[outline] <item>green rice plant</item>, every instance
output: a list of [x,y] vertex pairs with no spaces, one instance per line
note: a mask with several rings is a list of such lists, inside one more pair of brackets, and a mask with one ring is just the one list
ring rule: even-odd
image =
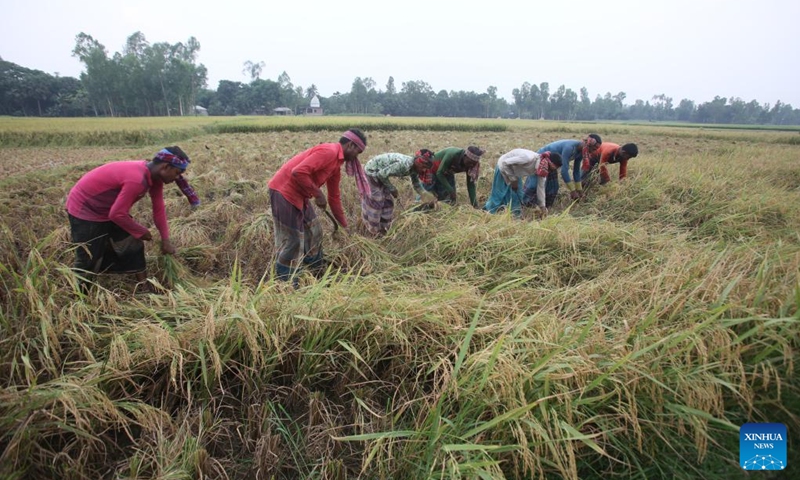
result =
[[185,279],[188,274],[188,269],[170,255],[163,255],[158,257],[157,257],[160,264],[160,270],[162,271],[165,284],[168,288],[172,288],[180,282]]

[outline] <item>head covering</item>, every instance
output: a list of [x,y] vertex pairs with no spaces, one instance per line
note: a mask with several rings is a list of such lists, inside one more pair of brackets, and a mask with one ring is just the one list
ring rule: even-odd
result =
[[169,164],[170,165],[181,170],[185,170],[190,162],[188,156],[184,159],[176,155],[165,148],[160,151],[155,155],[154,160]]
[[539,155],[540,160],[536,170],[536,175],[540,177],[547,177],[549,173],[549,168],[551,164],[550,159],[550,153],[551,152],[547,151]]
[[599,148],[599,144],[595,138],[591,136],[587,136],[587,138],[583,141],[584,145],[582,149],[582,164],[581,169],[584,171],[588,171],[590,167],[590,158],[592,153]]
[[475,163],[468,172],[468,176],[472,179],[473,183],[477,181],[479,175],[480,163],[480,158],[485,152],[485,151],[475,146],[470,146],[464,150],[466,157],[476,162]]
[[423,167],[424,169],[428,169],[432,168],[433,164],[432,159],[433,153],[429,150],[423,152],[422,150],[418,150],[415,154],[414,164]]
[[362,139],[352,131],[348,130],[342,134],[342,137],[347,139],[356,145],[362,152],[366,149],[366,145]]

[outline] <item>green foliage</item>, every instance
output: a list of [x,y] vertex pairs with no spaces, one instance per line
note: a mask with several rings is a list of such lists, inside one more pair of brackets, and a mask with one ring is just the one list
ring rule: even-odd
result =
[[166,42],[150,44],[141,32],[136,32],[128,37],[123,52],[109,57],[106,48],[90,35],[82,32],[77,35],[73,55],[85,65],[86,69],[80,77],[95,115],[101,114],[105,116],[193,115],[198,91],[206,85],[207,72],[205,66],[195,63],[201,44],[192,36],[184,43],[170,44]]
[[[73,53],[87,67],[79,79],[54,77],[44,72],[28,69],[0,59],[0,114],[30,116],[192,116],[196,104],[205,107],[210,115],[270,115],[276,107],[288,108],[296,114],[304,111],[318,91],[314,84],[307,88],[293,84],[287,72],[282,72],[276,80],[259,79],[265,62],[246,61],[242,72],[250,77],[250,83],[222,79],[215,90],[206,89],[207,68],[195,61],[201,44],[192,36],[187,42],[150,44],[140,31],[129,36],[122,51],[109,56],[107,49],[90,35],[82,32],[77,35]],[[372,77],[355,77],[349,92],[335,92],[329,97],[320,97],[323,110],[330,115],[378,115],[401,116],[544,119],[560,121],[608,121],[691,122],[707,125],[800,125],[800,110],[778,100],[773,106],[735,97],[715,96],[713,100],[697,104],[689,99],[681,99],[676,107],[672,98],[662,93],[626,104],[626,92],[597,94],[593,101],[585,86],[576,91],[562,84],[552,92],[549,83],[532,84],[527,81],[510,92],[514,103],[509,103],[493,84],[485,92],[436,90],[424,80],[406,80],[399,91],[392,76],[383,91]]]

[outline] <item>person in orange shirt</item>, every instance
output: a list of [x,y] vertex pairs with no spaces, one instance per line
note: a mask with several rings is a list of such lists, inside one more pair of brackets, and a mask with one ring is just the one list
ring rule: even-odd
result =
[[599,147],[592,157],[589,162],[584,161],[581,169],[585,172],[583,182],[585,187],[591,176],[589,175],[593,170],[595,166],[599,164],[600,180],[602,186],[610,181],[610,176],[608,170],[608,164],[620,164],[619,176],[619,180],[624,179],[627,175],[627,164],[630,159],[638,156],[638,149],[637,145],[633,143],[629,143],[622,146],[609,142],[603,142]]
[[[354,177],[361,197],[370,195],[369,181],[357,157],[366,149],[367,138],[359,129],[353,128],[343,133],[338,143],[323,143],[297,154],[283,165],[268,182],[276,256],[275,270],[277,279],[285,281],[291,279],[296,287],[300,267],[304,264],[314,271],[324,271],[326,263],[323,256],[322,243],[322,228],[310,202],[311,198],[320,209],[325,210],[329,206],[335,220],[344,228],[348,226],[342,205],[340,190],[341,167],[345,166],[346,174]],[[322,184],[326,186],[327,197],[321,189]]]

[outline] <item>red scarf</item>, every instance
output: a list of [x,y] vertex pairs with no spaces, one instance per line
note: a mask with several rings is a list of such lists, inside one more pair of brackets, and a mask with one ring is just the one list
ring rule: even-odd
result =
[[540,158],[539,163],[536,170],[536,175],[543,178],[548,176],[550,169],[551,162],[550,161],[550,152],[545,152],[540,154]]

